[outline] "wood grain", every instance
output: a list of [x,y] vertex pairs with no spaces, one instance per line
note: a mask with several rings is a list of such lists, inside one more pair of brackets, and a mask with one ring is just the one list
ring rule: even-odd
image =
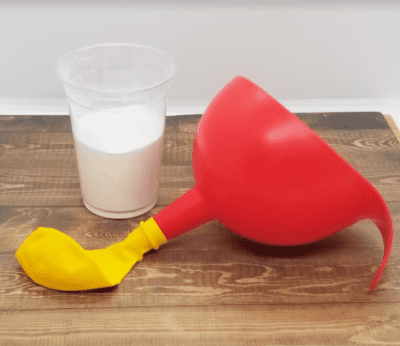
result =
[[122,345],[178,346],[185,345],[236,345],[240,346],[291,345],[396,345],[400,337],[399,327],[400,321],[400,304],[381,303],[369,304],[333,304],[265,305],[174,307],[150,308],[144,307],[109,309],[69,309],[53,311],[46,310],[30,311],[8,311],[0,312],[0,338],[6,341],[3,345],[37,346],[48,345],[93,345],[97,346]]
[[123,220],[105,219],[91,213],[82,205],[70,120],[63,116],[0,116],[0,345],[267,345],[400,345],[400,262],[398,232],[400,225],[400,135],[391,118],[375,112],[329,113],[297,114],[299,118],[375,185],[387,202],[393,219],[395,235],[391,257],[379,285],[373,293],[368,292],[369,285],[381,261],[383,248],[381,236],[372,222],[363,220],[330,237],[311,244],[291,247],[280,247],[255,243],[235,234],[216,221],[212,221],[168,242],[158,250],[147,253],[142,261],[136,264],[119,286],[81,292],[59,292],[39,286],[28,278],[13,255],[26,237],[39,226],[54,227],[71,236],[87,249],[102,248],[125,238],[141,221],[150,217],[194,186],[191,163],[192,146],[200,115],[167,117],[160,182],[160,197],[156,208],[142,216]]
[[81,292],[60,292],[39,286],[28,278],[12,255],[0,255],[3,262],[0,268],[0,299],[2,310],[27,310],[48,309],[133,307],[142,306],[154,307],[167,306],[209,306],[258,304],[265,305],[348,303],[400,302],[398,254],[393,255],[389,264],[385,271],[385,275],[375,292],[369,293],[368,288],[378,267],[380,254],[374,249],[352,249],[352,251],[333,251],[328,257],[322,248],[313,255],[295,256],[274,256],[268,253],[259,254],[241,250],[236,253],[229,250],[218,251],[184,251],[148,253],[143,261],[136,264],[120,284],[114,287]]

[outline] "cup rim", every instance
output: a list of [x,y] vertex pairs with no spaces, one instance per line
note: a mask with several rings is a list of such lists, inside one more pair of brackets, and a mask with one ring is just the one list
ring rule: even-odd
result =
[[[105,43],[95,44],[68,51],[62,56],[58,60],[56,64],[56,73],[58,77],[63,83],[76,89],[88,92],[99,92],[107,94],[126,94],[139,92],[143,92],[157,88],[164,85],[170,81],[176,72],[176,64],[173,58],[167,53],[161,49],[150,46],[132,43],[122,42]],[[67,75],[66,60],[75,54],[101,47],[128,47],[141,49],[154,52],[161,56],[165,57],[169,62],[171,67],[169,73],[165,77],[160,79],[159,82],[147,85],[141,88],[127,88],[126,90],[122,91],[105,90],[100,88],[86,88],[81,85],[70,80]]]

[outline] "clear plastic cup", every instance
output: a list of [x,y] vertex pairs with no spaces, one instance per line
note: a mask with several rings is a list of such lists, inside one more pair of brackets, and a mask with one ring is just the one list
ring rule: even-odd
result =
[[68,100],[77,158],[83,202],[90,211],[101,216],[111,218],[128,218],[143,214],[155,206],[158,199],[159,172],[161,163],[163,134],[165,125],[167,88],[175,70],[175,63],[169,55],[155,48],[125,43],[113,43],[87,47],[67,54],[58,61],[56,70],[59,77],[63,82]]

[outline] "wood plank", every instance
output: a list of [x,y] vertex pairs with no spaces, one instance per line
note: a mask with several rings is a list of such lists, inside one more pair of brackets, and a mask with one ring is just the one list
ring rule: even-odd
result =
[[[3,152],[1,157],[2,163],[5,167],[15,167],[16,163],[24,164],[27,156],[40,155],[48,157],[52,159],[57,157],[55,154],[63,154],[63,151],[70,150],[75,156],[74,149],[74,144],[73,135],[69,133],[54,132],[50,133],[40,133],[0,132],[0,145],[2,146]],[[178,165],[191,165],[191,158],[187,162],[186,152],[191,155],[194,138],[194,133],[164,133],[164,147],[163,155],[169,164],[175,164],[181,154],[183,156],[180,160]],[[20,157],[18,162],[13,162],[16,156]],[[19,155],[26,155],[21,157]]]
[[400,302],[399,269],[399,254],[394,252],[376,289],[371,293],[367,290],[381,261],[382,251],[373,248],[337,249],[317,249],[315,253],[301,249],[290,253],[269,251],[269,247],[264,247],[264,253],[255,253],[245,247],[237,246],[237,252],[230,249],[215,251],[153,251],[146,254],[143,260],[137,263],[118,286],[88,291],[70,292],[55,291],[38,285],[31,280],[22,269],[13,254],[0,254],[0,305],[2,310],[58,309],[99,307],[177,306],[263,304],[305,304],[328,303],[381,302]]
[[[157,214],[164,206],[157,206],[147,213],[134,218],[118,220],[103,218],[91,213],[84,207],[9,207],[1,206],[0,211],[0,253],[14,253],[26,237],[37,228],[41,226],[55,228],[71,236],[86,249],[103,248],[115,242],[122,240],[144,220]],[[340,232],[312,244],[295,247],[277,247],[258,244],[233,233],[216,220],[205,224],[176,238],[169,241],[163,248],[163,252],[186,251],[220,251],[229,249],[234,252],[244,249],[260,254],[264,252],[287,256],[296,251],[304,256],[306,252],[318,253],[320,249],[340,249],[371,248],[382,249],[383,245],[381,236],[375,225],[370,220],[363,220]],[[392,216],[395,235],[393,242],[394,249],[400,247],[400,238],[395,236],[400,228],[400,207],[398,202],[390,202],[388,206]]]
[[[385,129],[390,128],[380,112],[318,112],[316,113],[294,113],[297,117],[305,123],[311,128],[316,130],[337,129]],[[2,115],[0,118],[0,131],[5,132],[71,132],[71,127],[70,116],[48,116],[8,115]],[[202,115],[200,114],[189,114],[191,115],[169,116],[166,117],[166,131],[172,130],[172,132],[195,132],[198,122]]]
[[396,345],[400,339],[400,303],[362,304],[348,304],[274,305],[214,306],[167,308],[169,307],[146,308],[142,307],[111,309],[82,309],[23,311],[0,311],[0,337],[4,345],[34,346],[53,345],[67,346],[88,345],[127,345],[170,346],[191,345],[195,346],[214,345],[252,345],[256,346],[277,345]]
[[[309,127],[317,132],[324,130],[345,130],[374,129],[390,129],[390,127],[383,117],[382,113],[378,112],[316,112],[312,113],[293,113]],[[178,117],[183,120],[179,125],[179,127],[181,132],[195,132],[201,115],[190,115],[192,116]]]
[[0,118],[0,132],[31,132],[72,132],[70,118],[69,116],[50,116],[46,115],[42,116],[16,115],[2,115]]
[[[44,168],[38,167],[5,168],[0,166],[0,205],[7,206],[38,207],[64,206],[66,207],[83,206],[80,187],[79,174],[70,155],[74,154],[72,150],[68,155],[59,155],[56,159],[52,160],[45,159],[46,164],[49,165],[54,163],[55,167]],[[160,173],[158,206],[167,206],[194,186],[194,181],[191,166],[166,166],[162,165]],[[65,161],[69,163],[69,167],[60,168],[56,165],[64,165]]]
[[[52,116],[46,115],[42,116],[34,115],[36,116],[22,115],[0,115],[0,132],[70,132],[72,131],[70,115],[62,116]],[[194,116],[179,116],[175,117],[166,116],[166,123],[165,132],[179,132],[179,125],[183,123]],[[195,116],[193,117],[198,120],[199,116]]]
[[364,130],[373,129],[391,129],[381,112],[314,112],[312,113],[295,113],[296,116],[314,130],[353,130],[366,129]]

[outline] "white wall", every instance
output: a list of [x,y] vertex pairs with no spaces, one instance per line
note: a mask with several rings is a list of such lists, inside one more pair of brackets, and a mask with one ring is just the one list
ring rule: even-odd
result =
[[55,74],[54,67],[56,60],[67,51],[96,43],[115,41],[123,41],[155,46],[169,52],[177,62],[178,70],[170,86],[169,99],[195,99],[210,100],[219,89],[234,76],[240,74],[247,76],[279,99],[342,98],[398,98],[400,93],[400,7],[396,5],[302,5],[296,4],[278,5],[200,4],[190,5],[180,4],[164,5],[155,1],[142,5],[127,4],[113,5],[105,2],[65,5],[66,1],[48,1],[47,5],[32,5],[26,0],[18,8],[16,3],[0,3],[0,97],[64,97],[62,86]]

